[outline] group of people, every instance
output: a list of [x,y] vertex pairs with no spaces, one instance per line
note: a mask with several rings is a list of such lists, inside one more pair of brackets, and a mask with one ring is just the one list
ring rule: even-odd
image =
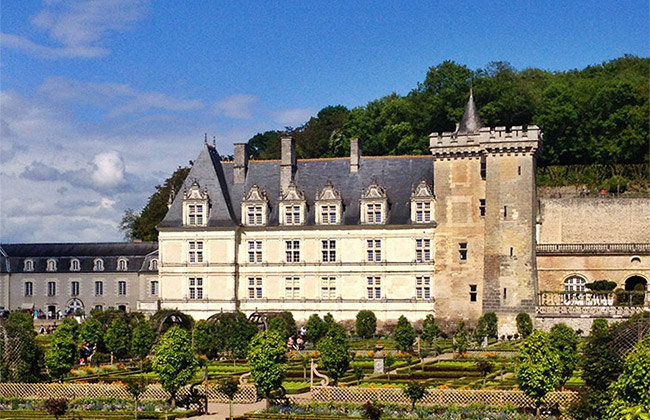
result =
[[287,341],[287,345],[288,351],[295,351],[293,350],[301,351],[305,350],[306,336],[306,330],[305,326],[302,326],[299,331],[298,337],[294,339],[294,335],[290,336]]
[[30,310],[30,314],[33,316],[34,320],[55,319],[61,319],[65,317],[70,317],[74,315],[74,311],[71,307],[64,312],[60,310],[56,311],[49,311],[45,312],[44,310],[40,309],[34,309]]
[[90,365],[92,357],[95,352],[95,349],[96,345],[91,346],[89,342],[86,342],[81,348],[79,354],[79,363],[81,366]]

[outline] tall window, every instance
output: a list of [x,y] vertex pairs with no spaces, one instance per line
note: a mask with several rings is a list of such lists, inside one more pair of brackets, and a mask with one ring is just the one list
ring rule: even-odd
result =
[[425,262],[431,260],[431,256],[430,239],[418,238],[416,240],[416,262]]
[[285,277],[285,295],[286,299],[296,299],[300,298],[300,279],[297,277]]
[[118,295],[123,296],[125,296],[127,293],[127,285],[126,281],[119,281],[118,284]]
[[26,297],[30,297],[33,296],[33,283],[29,281],[28,281],[24,283],[24,294]]
[[322,262],[336,262],[336,240],[322,240]]
[[459,243],[459,249],[458,247],[459,253],[459,260],[462,261],[466,261],[467,259],[468,249],[466,241],[461,243]]
[[247,213],[248,225],[263,225],[263,207],[260,205],[252,205],[247,207]]
[[73,259],[71,260],[70,269],[72,271],[79,271],[80,269],[80,261],[77,259]]
[[96,281],[95,284],[95,296],[103,296],[103,282],[101,281]]
[[261,299],[263,296],[263,281],[261,277],[248,277],[248,295],[249,299]]
[[381,251],[381,240],[367,240],[367,262],[380,262],[382,258]]
[[199,277],[190,277],[189,280],[189,299],[194,300],[199,300],[203,299],[203,278]]
[[48,282],[47,287],[48,292],[48,296],[56,296],[56,282],[50,281],[52,282]]
[[286,251],[286,262],[291,262],[296,263],[300,261],[300,240],[289,240],[285,241]]
[[153,271],[157,271],[158,269],[158,260],[154,259],[152,259],[150,263],[150,270]]
[[188,224],[191,225],[200,226],[204,224],[204,204],[188,204]]
[[127,264],[127,260],[123,258],[122,258],[118,260],[118,264],[117,269],[119,271],[126,271],[128,266]]
[[248,241],[248,261],[251,263],[262,263],[262,241]]
[[24,261],[24,271],[29,272],[33,271],[34,269],[34,264],[33,260],[29,259],[28,259]]
[[189,263],[203,263],[203,241],[189,241]]
[[56,260],[50,259],[47,262],[46,270],[49,271],[56,271],[57,269],[57,265]]
[[416,202],[416,222],[425,223],[431,221],[431,202]]
[[366,222],[372,224],[377,224],[382,223],[382,203],[367,203],[366,206]]
[[95,259],[97,260],[94,260],[93,269],[93,271],[103,271],[104,269],[104,267],[103,260],[99,259]]
[[382,295],[381,290],[381,277],[367,277],[367,299],[381,299]]
[[431,295],[430,294],[430,277],[426,276],[417,276],[416,279],[416,299],[430,299]]
[[470,284],[469,286],[470,290],[469,295],[470,299],[470,302],[477,302],[477,285],[474,284]]
[[479,206],[480,216],[484,217],[486,214],[486,199],[480,199],[479,202]]
[[321,277],[321,299],[336,299],[336,277]]
[[481,179],[485,180],[486,178],[487,166],[486,162],[486,158],[485,156],[481,156],[480,161],[480,173]]
[[79,294],[79,282],[77,281],[72,281],[71,284],[71,296],[78,296]]
[[585,290],[586,281],[583,277],[579,276],[572,276],[565,279],[564,284],[564,290],[568,292],[584,292]]
[[300,205],[287,205],[284,207],[285,211],[285,225],[298,225],[301,223],[300,218]]
[[150,291],[152,296],[157,296],[159,293],[159,281],[155,280],[154,280],[150,282]]
[[337,224],[337,205],[331,204],[333,205],[321,205],[321,224]]

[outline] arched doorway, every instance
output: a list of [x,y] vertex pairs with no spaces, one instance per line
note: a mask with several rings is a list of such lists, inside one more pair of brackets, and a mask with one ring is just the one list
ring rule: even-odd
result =
[[68,307],[68,312],[74,314],[77,310],[84,311],[84,305],[82,301],[80,299],[76,298],[71,298],[66,304],[67,309]]
[[644,277],[637,275],[629,277],[625,281],[625,291],[647,291],[647,281]]

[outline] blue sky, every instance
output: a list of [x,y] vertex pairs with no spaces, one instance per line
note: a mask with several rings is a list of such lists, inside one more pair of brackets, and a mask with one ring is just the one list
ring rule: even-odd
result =
[[216,136],[219,151],[231,154],[233,142],[244,141],[259,131],[299,125],[324,106],[339,104],[354,107],[393,92],[405,94],[423,80],[428,68],[449,59],[476,69],[496,60],[508,61],[517,68],[536,67],[551,70],[581,68],[626,54],[649,56],[649,6],[647,1],[532,1],[286,2],[80,0],[1,1],[0,112],[2,135],[0,146],[0,240],[5,242],[121,240],[122,236],[117,227],[125,208],[142,208],[151,192],[178,166],[197,156],[205,133]]

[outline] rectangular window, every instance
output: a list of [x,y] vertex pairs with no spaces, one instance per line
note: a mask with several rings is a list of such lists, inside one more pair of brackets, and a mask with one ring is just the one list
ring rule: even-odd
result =
[[382,223],[382,203],[370,203],[366,205],[366,223],[377,224]]
[[381,290],[381,277],[367,277],[367,299],[381,299],[382,295]]
[[261,299],[263,296],[263,282],[261,277],[248,277],[248,295],[249,299]]
[[300,299],[300,279],[297,277],[285,277],[285,295],[286,299]]
[[518,166],[518,175],[521,176],[521,166]]
[[379,262],[382,260],[381,249],[381,240],[367,240],[367,262]]
[[417,202],[416,205],[416,222],[421,223],[431,222],[431,202]]
[[198,226],[203,225],[204,213],[204,206],[201,204],[190,204],[188,207],[188,221],[189,225],[193,225]]
[[321,299],[336,299],[336,277],[321,277]]
[[77,281],[72,281],[71,284],[71,296],[78,296],[79,294],[79,282]]
[[189,278],[189,299],[194,300],[199,300],[203,299],[203,278],[199,277],[194,278]]
[[298,225],[301,223],[300,218],[300,205],[286,205],[285,208],[285,225]]
[[156,281],[151,281],[150,284],[150,291],[152,296],[157,296],[159,293],[159,283],[156,279]]
[[416,238],[416,262],[426,262],[431,260],[431,256],[430,239]]
[[322,240],[322,261],[331,263],[336,262],[336,240]]
[[56,296],[56,283],[54,282],[48,282],[48,296]]
[[416,279],[416,299],[430,299],[431,296],[430,291],[430,277],[426,276],[417,276]]
[[203,263],[203,241],[189,241],[189,263]]
[[503,209],[503,216],[505,220],[507,217],[508,211],[507,206],[504,206]]
[[321,205],[321,224],[337,224],[337,205]]
[[467,260],[468,250],[467,243],[463,242],[465,243],[459,243],[459,260],[461,261],[465,261]]
[[248,225],[263,225],[263,209],[261,205],[255,205],[253,206],[248,206],[247,211]]
[[286,251],[286,262],[290,262],[295,263],[300,262],[300,240],[289,240],[285,241]]
[[486,178],[487,167],[486,163],[486,159],[483,155],[480,160],[480,173],[481,179],[485,180]]
[[262,263],[262,241],[248,241],[248,261],[251,263]]
[[480,216],[484,217],[486,214],[486,199],[480,199],[479,202],[479,206]]
[[118,295],[122,296],[126,296],[127,292],[127,285],[126,281],[119,281],[118,284]]
[[514,255],[514,248],[512,247],[510,247],[510,257],[513,257]]
[[103,282],[101,281],[96,281],[95,284],[95,296],[103,296]]
[[506,300],[507,298],[507,288],[503,288],[503,300]]
[[26,297],[30,297],[33,296],[33,283],[31,282],[25,282],[24,285],[24,294]]
[[469,292],[470,298],[470,302],[476,302],[477,300],[477,285],[469,285],[470,289],[470,294]]

